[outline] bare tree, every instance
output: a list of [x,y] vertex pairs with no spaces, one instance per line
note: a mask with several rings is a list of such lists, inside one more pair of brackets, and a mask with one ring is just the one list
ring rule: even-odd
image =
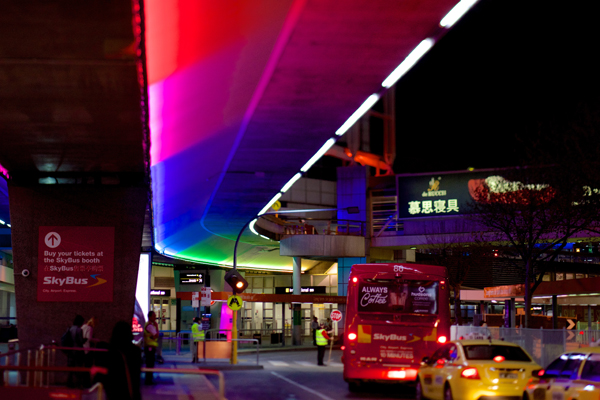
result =
[[577,177],[573,177],[560,166],[525,168],[500,171],[497,175],[482,179],[471,187],[471,193],[474,199],[471,204],[472,218],[486,228],[487,241],[502,245],[516,264],[522,263],[525,270],[525,317],[524,326],[528,328],[531,312],[531,302],[533,293],[542,281],[545,272],[545,262],[554,261],[570,240],[580,234],[588,233],[598,222],[599,198],[598,191],[586,185]]
[[[430,256],[432,263],[441,266],[446,267],[448,274],[448,284],[452,288],[455,317],[455,322],[459,325],[463,324],[461,309],[461,301],[460,292],[471,270],[483,264],[485,257],[491,255],[492,249],[488,243],[484,241],[475,233],[446,235],[440,228],[434,233],[435,228],[427,227],[425,235],[426,241],[428,245],[427,249],[422,250]],[[463,220],[463,222],[463,232],[469,231]]]

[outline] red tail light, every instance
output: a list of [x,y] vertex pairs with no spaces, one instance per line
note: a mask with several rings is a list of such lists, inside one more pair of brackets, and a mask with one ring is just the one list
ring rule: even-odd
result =
[[408,369],[400,370],[392,370],[388,371],[388,378],[393,379],[414,380],[415,380],[418,372],[418,370],[410,368],[406,368]]
[[355,333],[350,333],[348,334],[348,338],[351,342],[352,341],[356,340],[357,336],[357,334]]
[[493,360],[498,363],[503,362],[505,359],[506,358],[500,355],[493,357]]
[[461,373],[461,377],[468,379],[480,379],[478,372],[476,368],[471,367],[469,368],[465,368]]
[[438,338],[437,342],[442,344],[447,342],[447,337],[445,336],[442,336],[438,337]]
[[341,346],[341,349],[342,351],[345,350],[345,346]]

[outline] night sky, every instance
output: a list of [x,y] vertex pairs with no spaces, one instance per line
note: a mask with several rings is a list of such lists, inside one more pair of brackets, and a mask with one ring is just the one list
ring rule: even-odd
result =
[[564,125],[577,118],[578,110],[585,106],[597,109],[600,97],[600,6],[591,1],[542,1],[482,0],[396,85],[397,119],[397,151],[394,173],[464,170],[469,167],[486,168],[520,165],[523,161],[524,150],[532,150],[528,140],[543,125],[560,121]]

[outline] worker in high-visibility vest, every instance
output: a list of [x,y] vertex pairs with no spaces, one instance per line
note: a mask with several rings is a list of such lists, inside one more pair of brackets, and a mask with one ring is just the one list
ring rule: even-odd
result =
[[[145,363],[147,368],[154,368],[155,364],[157,347],[158,347],[159,328],[156,319],[156,313],[153,311],[149,311],[148,316],[148,321],[145,326],[144,331],[144,349]],[[146,372],[145,377],[145,385],[153,385],[153,372]]]
[[192,352],[193,354],[192,363],[198,362],[198,347],[200,342],[205,340],[205,333],[203,329],[202,331],[201,321],[199,317],[195,317],[193,321],[192,330],[193,343],[194,343]]
[[321,323],[320,328],[316,332],[316,343],[318,350],[318,365],[322,366],[324,365],[323,360],[325,352],[326,347],[330,338],[326,329],[325,328],[325,324]]

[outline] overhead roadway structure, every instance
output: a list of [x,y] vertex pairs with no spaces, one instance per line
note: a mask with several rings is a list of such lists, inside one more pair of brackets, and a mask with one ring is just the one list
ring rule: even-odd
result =
[[[305,1],[273,0],[241,2],[187,1],[171,2],[146,0],[147,57],[150,107],[151,158],[155,243],[157,251],[176,257],[221,265],[232,265],[234,243],[241,227],[261,211],[323,146],[344,124],[366,100],[386,89],[382,84],[419,44],[439,31],[441,19],[457,4],[455,0],[410,0],[401,2],[385,0],[323,0]],[[292,259],[267,250],[277,244],[248,232],[242,236],[238,251],[238,266],[292,270]]]
[[[3,2],[0,8],[0,176],[23,182],[45,184],[121,184],[150,179],[151,183],[153,243],[158,251],[169,256],[216,265],[232,265],[234,242],[243,224],[259,213],[328,141],[332,144],[358,109],[368,106],[391,85],[383,83],[418,48],[427,50],[444,29],[439,25],[458,0],[267,0],[241,1],[177,0],[56,1],[30,0]],[[247,232],[243,235],[237,255],[239,267],[292,269],[292,258],[278,256],[277,243]],[[10,225],[5,190],[0,190],[0,215]]]

